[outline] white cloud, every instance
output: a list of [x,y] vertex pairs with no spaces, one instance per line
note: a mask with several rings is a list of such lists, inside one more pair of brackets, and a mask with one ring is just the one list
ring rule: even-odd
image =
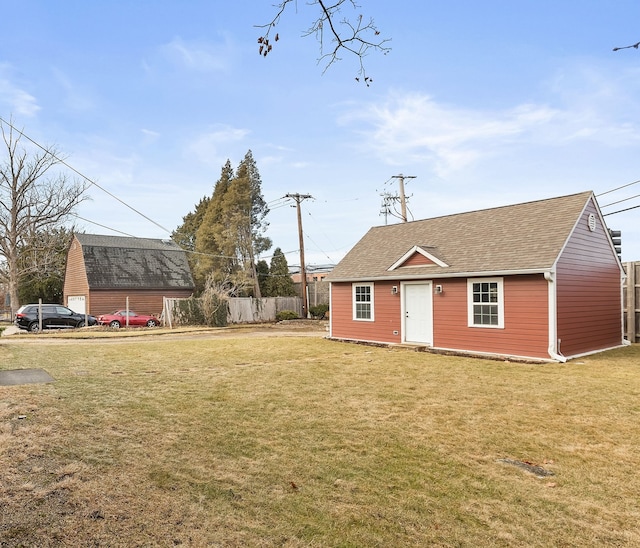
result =
[[70,109],[77,111],[88,111],[94,109],[94,101],[87,93],[83,91],[74,83],[70,77],[61,70],[57,68],[53,68],[52,71],[55,79],[66,94],[65,103]]
[[578,63],[558,71],[547,83],[548,90],[552,99],[562,111],[562,126],[550,128],[556,132],[552,135],[561,142],[570,142],[576,140],[589,140],[608,147],[625,147],[640,142],[640,125],[636,122],[640,115],[640,68],[615,73],[611,67],[601,67],[583,63]]
[[361,138],[360,147],[380,158],[390,165],[427,164],[440,177],[445,178],[452,173],[471,167],[480,160],[512,153],[514,144],[523,148],[535,146],[555,147],[591,144],[613,148],[635,146],[640,142],[640,125],[636,121],[640,115],[639,86],[640,72],[616,75],[589,67],[576,66],[557,75],[547,83],[543,98],[500,110],[485,110],[445,104],[434,100],[431,96],[417,92],[391,94],[380,103],[371,103],[355,107],[339,121],[344,125],[352,125]]
[[235,128],[228,126],[220,126],[194,138],[187,146],[187,156],[195,159],[205,164],[215,167],[219,167],[225,164],[227,157],[220,154],[220,148],[228,152],[230,143],[240,143],[251,132],[247,129],[239,128]]
[[140,130],[143,135],[143,142],[146,144],[152,143],[158,140],[161,136],[162,135],[158,132],[144,128]]
[[403,95],[395,95],[381,104],[370,104],[360,111],[352,113],[343,119],[344,122],[359,122],[370,128],[358,131],[365,139],[365,144],[391,165],[402,165],[407,163],[424,162],[432,163],[438,175],[442,176],[449,172],[467,167],[480,157],[491,154],[496,145],[509,142],[539,125],[548,123],[559,115],[556,111],[545,106],[525,105],[502,112],[486,112],[440,104],[427,95],[412,93]]
[[6,64],[0,64],[0,104],[7,105],[7,110],[13,114],[21,116],[34,117],[41,108],[37,103],[36,98],[32,95],[19,87],[12,82],[8,73],[10,72],[10,66]]
[[231,54],[231,50],[227,41],[221,45],[216,45],[201,41],[196,41],[188,42],[177,36],[170,42],[161,47],[161,51],[169,61],[185,68],[192,70],[203,72],[218,71],[226,69],[229,64]]

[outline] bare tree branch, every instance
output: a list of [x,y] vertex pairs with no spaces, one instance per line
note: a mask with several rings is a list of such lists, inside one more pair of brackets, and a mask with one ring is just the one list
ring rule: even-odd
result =
[[0,260],[4,260],[5,264],[0,274],[8,284],[12,307],[14,311],[19,305],[18,292],[18,282],[22,274],[30,268],[25,266],[25,261],[20,262],[20,251],[35,246],[37,241],[42,239],[44,233],[60,229],[79,203],[87,199],[85,182],[69,181],[66,175],[58,170],[63,161],[59,157],[56,148],[50,147],[39,150],[28,150],[22,145],[21,138],[23,134],[10,123],[6,124],[0,121],[0,133],[6,152],[6,159],[0,159]]
[[[336,62],[341,60],[340,54],[344,51],[357,57],[359,64],[358,76],[354,79],[369,86],[373,81],[371,77],[367,75],[364,62],[364,58],[372,51],[386,54],[392,49],[387,45],[390,39],[380,38],[380,33],[372,17],[367,19],[360,13],[354,19],[346,18],[338,19],[345,4],[350,4],[355,11],[361,7],[353,0],[334,0],[334,4],[330,4],[325,0],[311,0],[306,4],[319,7],[318,16],[302,36],[314,35],[319,43],[320,51],[320,56],[317,61],[324,64],[323,73]],[[260,56],[266,57],[273,49],[273,43],[279,40],[278,32],[271,40],[271,35],[289,4],[294,3],[297,9],[297,0],[282,0],[279,4],[275,5],[276,13],[273,19],[267,25],[258,25],[258,28],[265,29],[264,34],[258,38]]]
[[636,43],[631,45],[619,47],[614,47],[613,50],[614,52],[617,51],[624,49],[628,49],[632,48],[637,49],[640,47],[640,42],[638,42]]

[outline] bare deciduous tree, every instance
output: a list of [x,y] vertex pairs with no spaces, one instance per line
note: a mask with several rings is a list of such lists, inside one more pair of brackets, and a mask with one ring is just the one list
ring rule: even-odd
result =
[[[341,59],[340,54],[344,52],[355,55],[359,62],[359,70],[356,80],[369,86],[372,82],[371,77],[366,74],[364,58],[371,50],[386,54],[392,49],[387,45],[390,40],[382,38],[373,18],[365,18],[361,13],[352,18],[345,17],[340,18],[342,11],[346,6],[351,6],[355,11],[361,7],[353,0],[309,0],[306,5],[317,8],[317,17],[302,36],[315,36],[319,43],[320,55],[318,62],[325,64],[323,73],[333,64]],[[282,16],[289,6],[293,3],[297,8],[297,0],[281,0],[275,7],[276,15],[268,24],[257,26],[265,30],[264,34],[258,38],[259,54],[265,57],[272,51],[273,44],[279,40],[279,34],[272,35]]]
[[85,193],[88,184],[81,182],[69,181],[64,173],[58,169],[63,162],[54,147],[39,149],[35,147],[27,149],[21,141],[23,134],[11,124],[0,121],[0,128],[6,151],[6,158],[0,160],[0,261],[3,261],[0,275],[8,286],[12,310],[16,310],[19,306],[18,284],[20,277],[34,267],[21,254],[21,250],[30,249],[41,258],[47,253],[37,253],[33,246],[46,245],[47,240],[41,236],[48,231],[60,228],[68,221],[69,216],[77,205],[89,197]]

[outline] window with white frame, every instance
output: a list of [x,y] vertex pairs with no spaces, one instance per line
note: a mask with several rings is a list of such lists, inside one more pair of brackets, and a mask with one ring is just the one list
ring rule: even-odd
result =
[[374,287],[373,283],[358,283],[353,285],[353,320],[374,321]]
[[468,279],[468,326],[475,327],[504,328],[504,311],[503,278],[484,278],[482,279]]

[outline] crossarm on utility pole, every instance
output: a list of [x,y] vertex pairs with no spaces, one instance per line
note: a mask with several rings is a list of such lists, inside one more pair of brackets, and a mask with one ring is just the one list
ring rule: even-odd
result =
[[412,179],[417,177],[415,176],[406,176],[400,174],[392,177],[393,178],[397,178],[399,181],[399,193],[401,205],[401,214],[403,222],[407,222],[407,212],[405,192],[404,179]]

